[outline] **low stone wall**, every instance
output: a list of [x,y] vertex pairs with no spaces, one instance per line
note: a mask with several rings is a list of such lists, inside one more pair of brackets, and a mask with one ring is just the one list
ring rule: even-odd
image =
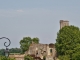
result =
[[24,55],[9,55],[10,58],[15,58],[17,60],[24,60],[24,56],[26,55],[22,54]]

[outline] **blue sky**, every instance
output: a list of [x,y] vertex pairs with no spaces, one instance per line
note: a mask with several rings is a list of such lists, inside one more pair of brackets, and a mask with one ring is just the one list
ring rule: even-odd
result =
[[[40,39],[40,43],[49,44],[49,43],[53,43],[57,42],[55,40],[57,36],[57,32],[58,32],[60,27],[59,22],[61,20],[68,20],[70,23],[70,25],[74,25],[80,27],[80,23],[79,25],[80,21],[80,0],[0,0],[0,29],[1,27],[0,32],[0,37],[4,37],[3,36],[7,37],[11,40],[11,44],[9,48],[20,47],[19,42],[23,37],[29,36],[33,38],[34,37],[38,37]],[[0,48],[5,48],[3,44],[4,44],[4,40],[5,41],[9,42],[5,39],[4,39],[0,41]]]

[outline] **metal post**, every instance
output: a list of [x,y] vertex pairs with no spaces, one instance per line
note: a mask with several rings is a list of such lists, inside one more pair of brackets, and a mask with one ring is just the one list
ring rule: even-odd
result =
[[9,55],[9,49],[7,47],[10,46],[11,42],[9,38],[3,37],[0,38],[1,39],[6,39],[10,42],[8,43],[10,44],[6,45],[7,42],[4,42],[4,46],[6,47],[5,53],[5,56],[8,57]]

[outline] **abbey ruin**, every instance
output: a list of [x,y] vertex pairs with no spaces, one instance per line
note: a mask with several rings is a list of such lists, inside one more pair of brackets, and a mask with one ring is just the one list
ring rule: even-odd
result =
[[[33,42],[30,46],[28,51],[24,52],[26,53],[21,55],[17,55],[13,54],[15,55],[10,55],[10,57],[15,57],[16,59],[17,60],[24,60],[24,56],[26,55],[30,55],[36,57],[40,57],[38,58],[43,59],[44,55],[46,58],[44,59],[49,60],[56,60],[57,53],[56,52],[55,44],[52,43],[48,44],[40,44],[42,43],[37,44]],[[65,20],[60,20],[60,29],[64,27],[65,26],[69,26],[69,21]]]

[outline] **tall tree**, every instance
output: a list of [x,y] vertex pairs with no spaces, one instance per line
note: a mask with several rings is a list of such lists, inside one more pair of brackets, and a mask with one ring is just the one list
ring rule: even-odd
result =
[[20,48],[21,48],[23,53],[28,50],[30,45],[32,42],[39,43],[39,38],[35,37],[37,38],[25,37],[20,41]]
[[31,37],[24,37],[20,42],[20,48],[21,48],[23,53],[28,50],[30,45],[32,42],[32,41]]
[[33,38],[32,41],[36,43],[39,43],[39,38],[35,37],[37,38]]
[[[80,56],[80,54],[79,54],[77,54],[77,50],[78,52],[79,53],[80,53],[80,31],[78,27],[72,26],[66,26],[61,29],[59,31],[57,35],[56,44],[55,44],[57,52],[59,56],[69,56],[67,57],[71,59],[69,60],[73,60],[74,55],[75,56],[78,57],[78,55]],[[74,59],[75,59],[75,58],[74,57]],[[80,60],[80,59],[79,58],[79,60]]]

